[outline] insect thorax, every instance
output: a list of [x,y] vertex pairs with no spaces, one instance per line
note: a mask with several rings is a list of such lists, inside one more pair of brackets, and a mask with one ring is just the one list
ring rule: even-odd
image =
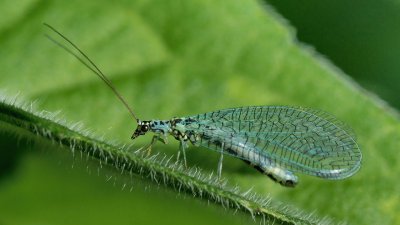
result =
[[171,121],[169,120],[151,120],[153,121],[149,121],[150,130],[155,133],[158,134],[165,135],[169,133],[171,133],[172,130],[171,125]]
[[185,141],[190,141],[194,145],[197,139],[195,134],[192,129],[188,129],[188,125],[189,125],[194,122],[196,122],[189,118],[174,118],[169,121],[171,128],[170,132],[169,132],[176,140]]
[[168,134],[172,135],[176,139],[182,141],[186,141],[190,140],[193,144],[197,141],[195,134],[191,129],[187,129],[187,125],[193,122],[191,119],[185,118],[176,118],[169,120],[158,120],[142,121],[138,121],[138,125],[133,135],[132,134],[132,139],[133,139],[141,135],[145,135],[149,130],[157,135],[161,135],[165,136]]
[[169,134],[173,136],[175,139],[180,140],[182,139],[187,140],[186,130],[185,127],[184,123],[182,123],[184,120],[180,118],[173,118],[175,119],[167,120],[157,120],[147,121],[150,131],[160,135],[165,135]]

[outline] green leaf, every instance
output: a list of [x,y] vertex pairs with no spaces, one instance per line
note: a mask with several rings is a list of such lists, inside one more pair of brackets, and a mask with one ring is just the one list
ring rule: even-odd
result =
[[[400,190],[396,177],[400,167],[396,160],[400,130],[399,118],[386,106],[360,88],[337,69],[314,52],[296,42],[290,28],[270,8],[251,1],[235,0],[228,3],[221,1],[158,1],[78,2],[27,2],[7,25],[1,24],[0,49],[1,87],[5,87],[9,97],[21,93],[24,99],[38,102],[36,111],[43,110],[53,112],[61,110],[62,116],[49,118],[3,103],[0,112],[3,131],[32,140],[39,138],[25,134],[33,132],[56,142],[54,149],[64,146],[83,146],[74,152],[89,151],[89,155],[101,160],[105,160],[98,149],[135,166],[132,173],[136,174],[141,167],[155,178],[169,177],[171,182],[166,185],[180,184],[191,193],[208,193],[205,198],[223,200],[242,209],[245,205],[270,216],[278,222],[307,222],[307,215],[293,216],[289,213],[262,207],[253,199],[248,199],[229,190],[229,186],[221,187],[207,180],[197,178],[186,171],[174,170],[156,160],[151,160],[119,150],[117,146],[131,143],[129,138],[136,125],[109,90],[78,61],[55,46],[42,35],[49,31],[43,29],[42,22],[46,22],[56,27],[78,44],[105,72],[131,105],[141,119],[165,119],[243,105],[298,105],[321,109],[335,115],[355,129],[364,156],[362,168],[355,176],[343,181],[329,181],[300,175],[300,185],[294,189],[283,188],[236,159],[225,159],[223,175],[232,184],[236,184],[243,190],[252,187],[260,196],[270,196],[275,200],[318,215],[327,215],[335,221],[347,221],[358,224],[398,222],[399,196],[395,190]],[[188,165],[202,168],[202,175],[215,171],[218,155],[204,149],[191,147],[188,152]],[[91,136],[81,134],[83,129],[69,129],[51,118],[64,118],[68,121],[83,121],[83,127],[90,130]],[[171,155],[177,152],[177,145],[171,138],[169,145],[156,144],[152,152]],[[149,141],[151,137],[138,139],[132,148],[136,149]],[[107,160],[112,166],[120,168],[122,164]],[[238,223],[241,217],[230,214],[222,217],[234,217]],[[35,179],[39,181],[44,174],[40,173]],[[35,131],[33,127],[45,129]],[[119,179],[124,179],[124,175],[118,175]]]
[[134,151],[130,148],[118,147],[103,141],[92,138],[87,134],[83,134],[58,122],[54,116],[39,115],[33,112],[29,112],[28,108],[19,107],[4,101],[0,105],[0,119],[3,130],[12,132],[21,137],[26,133],[31,137],[33,133],[40,137],[71,149],[73,155],[78,154],[98,160],[101,165],[110,166],[120,172],[121,176],[125,174],[129,176],[138,175],[148,178],[157,184],[163,183],[164,185],[172,187],[179,192],[183,191],[188,193],[220,204],[226,207],[249,212],[253,216],[260,216],[264,219],[276,221],[279,223],[291,224],[300,223],[316,223],[317,221],[290,214],[287,209],[274,207],[268,198],[263,199],[248,191],[241,194],[237,188],[231,188],[222,183],[212,176],[204,176],[196,168],[192,169],[186,169],[179,163],[170,163],[171,158],[154,156],[147,156],[147,151]]

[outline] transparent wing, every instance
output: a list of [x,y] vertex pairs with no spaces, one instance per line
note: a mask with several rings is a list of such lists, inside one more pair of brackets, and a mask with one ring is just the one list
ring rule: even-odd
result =
[[277,106],[259,106],[228,109],[188,117],[187,129],[192,131],[198,135],[200,139],[198,143],[202,146],[219,151],[224,142],[224,153],[252,162],[256,165],[269,164],[293,171],[329,179],[342,179],[353,175],[360,167],[362,156],[353,131],[330,115],[323,112],[299,107]]

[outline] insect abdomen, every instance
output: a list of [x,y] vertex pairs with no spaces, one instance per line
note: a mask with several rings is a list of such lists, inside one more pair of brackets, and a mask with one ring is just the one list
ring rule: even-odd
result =
[[294,187],[298,182],[298,178],[291,172],[285,169],[278,166],[273,166],[271,161],[267,157],[262,155],[255,149],[246,145],[240,146],[242,143],[237,144],[239,145],[231,144],[226,144],[225,151],[232,153],[230,154],[235,154],[239,157],[245,162],[252,166],[260,172],[267,175],[268,177],[284,186],[289,187]]
[[298,178],[291,172],[287,170],[277,166],[273,166],[271,161],[265,156],[260,153],[258,149],[254,147],[251,143],[247,143],[246,139],[242,138],[235,137],[225,138],[219,136],[215,133],[211,135],[203,133],[200,136],[199,144],[210,149],[218,151],[222,151],[228,154],[232,155],[241,159],[248,164],[252,166],[260,172],[266,175],[276,182],[277,182],[284,186],[289,187],[294,187],[298,182]]

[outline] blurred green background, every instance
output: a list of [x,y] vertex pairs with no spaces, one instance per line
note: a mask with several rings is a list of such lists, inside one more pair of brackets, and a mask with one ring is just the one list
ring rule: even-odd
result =
[[399,94],[400,86],[400,24],[399,1],[347,1],[343,0],[335,1],[320,1],[316,0],[304,1],[268,0],[267,2],[274,6],[279,13],[291,23],[297,30],[297,36],[300,41],[315,47],[317,51],[325,56],[346,73],[352,77],[365,88],[375,93],[394,107],[400,108]]
[[[129,1],[50,1],[28,0],[19,1],[3,0],[0,5],[0,88],[8,97],[20,93],[25,102],[37,100],[36,109],[52,112],[60,110],[60,116],[73,123],[80,121],[96,136],[120,143],[130,143],[130,135],[135,127],[126,111],[107,88],[80,63],[47,40],[42,34],[49,33],[42,25],[44,21],[56,27],[80,46],[106,73],[142,119],[163,119],[206,112],[218,109],[247,105],[297,105],[325,110],[349,124],[357,134],[364,156],[362,169],[354,177],[341,181],[328,181],[300,175],[300,185],[293,190],[279,186],[238,160],[225,157],[223,175],[228,178],[230,185],[238,185],[244,190],[251,187],[259,194],[320,216],[328,216],[336,222],[345,221],[354,224],[389,224],[400,223],[400,194],[398,152],[400,137],[400,125],[397,113],[348,80],[342,71],[355,78],[362,86],[380,95],[394,106],[399,107],[395,91],[398,86],[399,25],[400,5],[394,1],[362,1],[308,2],[270,1],[264,2],[237,0],[227,1],[161,1],[151,0]],[[0,224],[205,224],[253,224],[251,217],[224,208],[139,178],[128,178],[116,173],[110,168],[99,169],[98,163],[72,156],[69,150],[36,138],[22,136],[22,132],[0,123]],[[215,171],[218,155],[204,149],[191,147],[188,152],[189,165],[199,166],[207,173]],[[177,144],[170,138],[170,145],[157,144],[153,151],[168,154],[177,152]],[[315,52],[295,39],[295,28],[299,40],[316,47]],[[135,144],[139,146],[151,140],[149,135],[138,140]],[[267,4],[276,5],[276,11]],[[323,59],[321,54],[333,62]]]

